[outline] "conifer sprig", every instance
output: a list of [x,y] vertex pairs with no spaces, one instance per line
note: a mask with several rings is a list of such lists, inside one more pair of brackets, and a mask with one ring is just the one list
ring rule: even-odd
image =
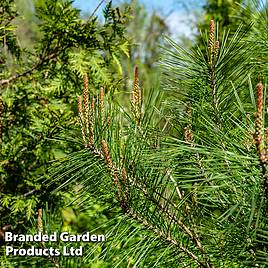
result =
[[[164,242],[168,258],[172,253],[188,261],[182,265],[189,267],[227,267],[232,266],[251,267],[255,265],[255,252],[264,247],[256,238],[260,228],[266,224],[263,214],[263,188],[259,187],[260,167],[255,151],[245,147],[243,143],[249,132],[243,121],[246,109],[250,109],[251,114],[253,105],[248,103],[249,97],[245,89],[244,78],[239,77],[248,66],[243,57],[247,50],[246,42],[241,42],[239,29],[230,42],[226,36],[219,44],[214,24],[211,20],[205,56],[196,46],[191,52],[171,42],[175,50],[169,53],[168,64],[168,74],[175,73],[174,77],[169,77],[172,84],[172,92],[177,97],[174,108],[176,120],[171,122],[170,136],[165,136],[162,131],[157,132],[155,126],[146,122],[148,114],[143,115],[141,110],[142,102],[141,90],[139,86],[138,69],[135,69],[134,81],[131,93],[131,115],[119,105],[115,105],[108,113],[107,97],[103,89],[98,92],[96,109],[93,104],[93,131],[96,135],[93,143],[69,160],[68,169],[61,177],[70,177],[70,181],[85,178],[80,181],[89,192],[115,196],[122,209],[122,213],[133,219],[146,229],[151,231]],[[266,150],[262,149],[261,143],[265,144],[263,111],[264,107],[263,86],[257,85],[257,110],[255,123],[256,131],[254,136],[261,163],[264,168],[264,184],[267,185],[266,168]],[[151,133],[164,135],[160,145],[155,149]],[[111,113],[111,128],[107,114]],[[218,123],[219,116],[221,120],[221,128]],[[138,267],[139,259],[134,266]],[[250,93],[255,102],[254,94]],[[154,117],[150,115],[148,121]]]
[[142,113],[142,91],[139,82],[139,71],[137,66],[135,67],[134,76],[134,80],[132,89],[131,94],[131,101],[132,113],[135,121],[137,125],[140,125],[141,121]]
[[[175,245],[181,249],[185,254],[189,256],[202,267],[210,268],[214,266],[207,260],[205,250],[199,237],[196,231],[188,226],[183,220],[178,217],[178,208],[177,204],[173,202],[171,196],[166,196],[165,191],[157,190],[151,191],[148,185],[144,180],[145,178],[141,177],[134,172],[128,169],[123,162],[119,163],[112,159],[111,150],[106,139],[102,138],[101,145],[99,150],[97,142],[86,146],[94,155],[98,157],[106,163],[107,170],[117,191],[117,198],[123,212],[133,218],[135,218],[142,222],[146,227],[153,226],[153,219],[147,219],[146,212],[139,212],[140,208],[133,199],[133,194],[139,196],[139,200],[142,195],[146,205],[146,203],[155,208],[167,225],[176,226],[198,251],[198,257],[189,249],[183,246],[179,242],[173,243],[174,240],[169,232],[163,228],[156,225],[153,230],[161,237],[165,236],[166,242],[170,244]],[[141,123],[142,111],[141,112],[142,100],[141,90],[139,84],[138,69],[136,66],[135,70],[133,87],[131,93],[131,108],[132,114],[136,123],[140,129],[143,127]],[[107,124],[108,118],[105,117],[105,102],[104,89],[101,87],[99,98],[99,113],[94,113],[93,117],[95,121],[101,122],[101,125]],[[79,113],[81,116],[82,137],[86,131],[85,130],[85,121],[81,110],[84,109],[79,102]],[[84,96],[87,95],[88,90],[84,89]],[[94,126],[91,119],[89,124]],[[191,109],[186,112],[191,113]],[[192,140],[192,136],[189,141],[190,143]],[[85,140],[89,140],[87,136]],[[160,178],[163,175],[159,174]],[[92,110],[92,104],[90,108]],[[189,133],[188,138],[191,133]]]
[[105,122],[105,110],[104,97],[105,91],[104,93],[104,89],[105,88],[101,87],[100,92],[100,104],[101,120],[103,126]]
[[78,112],[80,120],[81,130],[82,136],[84,143],[85,147],[89,147],[93,146],[94,142],[94,132],[95,112],[95,99],[93,96],[91,103],[90,102],[89,89],[88,78],[87,74],[84,74],[83,80],[84,84],[83,97],[83,104],[80,96],[78,96]]
[[261,81],[256,85],[256,89],[257,101],[256,99],[257,110],[255,114],[255,126],[254,141],[256,145],[257,153],[258,153],[262,169],[263,182],[265,195],[266,196],[267,208],[268,210],[268,154],[267,133],[267,128],[265,132],[264,119],[264,87],[262,81]]
[[[244,266],[244,261],[238,258],[224,262],[218,262],[216,255],[221,259],[220,254],[223,247],[226,254],[240,251],[242,247],[236,242],[241,240],[244,254],[248,254],[249,245],[243,242],[243,236],[239,236],[238,232],[248,225],[248,237],[255,241],[252,234],[261,224],[254,220],[261,217],[263,210],[263,187],[256,187],[260,182],[259,178],[261,174],[254,150],[249,147],[245,149],[242,143],[246,136],[249,140],[248,130],[243,121],[246,114],[253,114],[252,109],[255,105],[254,90],[249,95],[247,85],[245,85],[246,76],[254,72],[250,61],[255,54],[254,47],[245,42],[245,32],[241,25],[231,38],[228,32],[223,33],[221,41],[217,40],[217,33],[214,21],[210,20],[209,34],[204,39],[205,47],[194,46],[190,51],[168,39],[173,49],[165,50],[166,58],[164,65],[167,76],[168,91],[173,94],[171,108],[171,112],[175,111],[174,122],[176,138],[172,138],[168,145],[170,149],[170,163],[172,163],[172,171],[173,179],[184,193],[180,207],[188,203],[190,211],[184,211],[183,220],[187,219],[201,231],[203,223],[211,226],[200,232],[201,242],[212,257],[211,261],[218,267],[229,267],[230,263]],[[255,141],[262,166],[266,167],[266,153],[263,149],[265,139],[263,122],[264,118],[263,113],[263,88],[258,84],[258,100],[255,124]],[[192,107],[192,119],[189,125],[187,109],[189,102]],[[167,156],[162,151],[159,155],[159,161],[153,160],[160,165]],[[212,237],[217,241],[214,246],[208,246]],[[224,233],[223,246],[221,244],[221,233]],[[264,185],[268,181],[264,172]],[[248,202],[253,194],[255,200]],[[177,200],[181,200],[179,191]],[[206,235],[209,229],[212,234]],[[262,224],[266,221],[262,217]],[[253,251],[258,251],[256,246]],[[244,157],[252,160],[247,161]],[[247,101],[253,99],[252,103]]]
[[264,98],[263,90],[263,86],[262,82],[259,82],[256,88],[257,94],[257,110],[255,114],[255,129],[254,138],[257,149],[257,151],[260,157],[261,161],[265,161],[264,143],[263,134],[264,129],[263,112],[264,107],[263,102],[263,96]]
[[213,97],[213,103],[216,109],[218,109],[219,101],[218,97],[216,79],[217,79],[216,74],[216,65],[219,53],[220,46],[219,45],[219,41],[215,39],[215,25],[214,20],[211,20],[210,23],[209,31],[208,50],[208,68],[209,66],[208,76],[211,89],[212,99]]

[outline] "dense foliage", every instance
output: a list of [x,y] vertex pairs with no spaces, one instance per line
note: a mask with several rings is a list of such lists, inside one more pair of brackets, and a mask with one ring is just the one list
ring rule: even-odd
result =
[[74,127],[77,122],[75,118],[76,110],[76,96],[80,91],[83,73],[87,72],[90,77],[90,83],[93,88],[102,85],[111,88],[121,81],[120,73],[121,65],[118,59],[120,55],[128,53],[128,42],[124,35],[124,25],[128,19],[128,15],[113,8],[110,2],[104,10],[105,21],[101,24],[95,17],[81,20],[78,10],[74,9],[71,2],[65,1],[37,1],[34,10],[37,26],[36,42],[33,49],[20,47],[19,40],[16,36],[16,20],[20,18],[14,1],[1,1],[1,82],[1,172],[0,176],[1,198],[1,226],[10,225],[16,228],[23,228],[27,226],[27,222],[36,212],[37,207],[45,200],[51,200],[52,204],[56,199],[48,193],[48,189],[37,180],[46,173],[49,162],[71,152],[80,147],[76,145],[66,144],[65,140],[55,143],[55,138],[59,137],[61,132]]
[[[18,15],[11,2],[7,1],[2,36],[2,78],[0,82],[2,94],[1,124],[2,130],[1,208],[2,233],[8,229],[18,232],[25,226],[29,226],[28,232],[52,233],[63,229],[77,234],[87,231],[106,235],[106,241],[99,243],[78,243],[71,246],[84,246],[84,257],[70,258],[53,256],[40,258],[26,257],[1,257],[3,267],[29,266],[58,267],[266,267],[268,263],[268,230],[267,226],[268,196],[268,144],[266,107],[267,69],[267,42],[268,2],[256,1],[250,6],[240,6],[240,13],[252,12],[245,25],[232,25],[232,32],[225,29],[226,24],[219,26],[211,18],[206,32],[201,35],[199,44],[188,49],[167,37],[162,45],[162,83],[143,83],[152,87],[141,86],[139,68],[135,67],[131,89],[127,92],[126,83],[121,83],[123,73],[122,66],[128,66],[133,58],[121,65],[122,55],[137,50],[129,50],[124,28],[129,16],[108,4],[104,12],[105,21],[103,25],[92,17],[86,20],[80,19],[79,14],[68,2],[55,1],[37,2],[36,11],[41,33],[36,46],[31,52],[20,49],[11,21]],[[149,79],[154,77],[148,70],[155,65],[140,55],[137,59],[149,65],[140,70],[147,73]],[[41,242],[34,245],[48,249],[53,244]],[[63,247],[65,243],[59,242],[52,247]],[[208,10],[218,11],[208,3]],[[24,243],[22,247],[30,247],[31,243]]]

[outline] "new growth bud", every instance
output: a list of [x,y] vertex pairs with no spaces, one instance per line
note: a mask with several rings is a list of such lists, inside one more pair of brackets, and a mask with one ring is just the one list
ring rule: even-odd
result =
[[137,65],[135,68],[134,75],[134,81],[131,93],[131,103],[132,113],[134,118],[137,125],[141,124],[140,123],[142,112],[141,110],[142,106],[142,92],[139,83],[139,73]]

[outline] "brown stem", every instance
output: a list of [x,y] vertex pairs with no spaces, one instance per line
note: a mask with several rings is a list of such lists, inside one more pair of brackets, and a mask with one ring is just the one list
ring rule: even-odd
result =
[[257,110],[255,114],[255,127],[254,140],[259,158],[262,171],[263,182],[264,192],[267,204],[267,211],[268,209],[268,160],[267,145],[266,143],[264,147],[264,140],[267,139],[267,131],[266,129],[266,134],[264,134],[264,116],[263,112],[264,108],[264,88],[262,83],[261,81],[257,84],[256,88],[257,94],[257,99],[256,103],[257,107],[256,106]]
[[263,132],[264,128],[263,111],[264,107],[263,94],[263,85],[260,81],[257,85],[256,89],[257,91],[257,110],[255,114],[255,129],[254,138],[258,154],[260,158],[261,162],[262,162],[266,159],[263,159],[264,153],[264,145]]

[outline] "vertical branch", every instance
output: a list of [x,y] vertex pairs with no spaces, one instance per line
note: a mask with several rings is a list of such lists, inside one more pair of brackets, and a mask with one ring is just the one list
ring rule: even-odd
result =
[[263,131],[264,127],[263,116],[263,111],[264,107],[263,102],[263,85],[260,81],[257,85],[256,89],[257,91],[257,110],[255,114],[255,128],[254,139],[259,157],[260,157],[261,161],[263,161],[265,156],[264,151]]
[[[254,140],[259,158],[262,169],[264,192],[266,198],[267,206],[268,204],[268,161],[267,144],[266,142],[266,146],[264,146],[264,142],[265,138],[267,141],[267,131],[266,129],[266,134],[264,134],[264,112],[263,114],[264,106],[264,88],[262,82],[260,81],[257,85],[256,89],[257,93],[257,110],[255,114],[255,127]],[[268,210],[268,205],[267,208]]]
[[139,73],[137,65],[135,68],[134,77],[134,81],[131,93],[131,107],[133,116],[135,121],[137,125],[140,125],[141,118],[142,114],[141,110],[142,106],[142,92],[139,83]]
[[95,99],[93,96],[91,103],[91,108],[89,112],[90,114],[90,118],[89,133],[90,137],[89,141],[92,146],[94,143],[94,133],[95,117]]
[[104,89],[105,88],[101,87],[100,92],[100,97],[99,102],[100,100],[100,106],[101,120],[102,126],[104,126],[105,120],[105,111],[104,96]]
[[209,31],[208,49],[209,53],[209,64],[212,64],[213,58],[214,49],[215,43],[215,27],[214,20],[210,20]]
[[113,165],[110,155],[108,148],[107,142],[104,140],[102,140],[102,150],[104,157],[106,163],[109,169],[111,170],[113,169]]
[[83,103],[82,105],[82,100],[80,96],[78,96],[78,111],[80,119],[81,131],[85,147],[92,147],[94,142],[94,127],[93,129],[95,118],[95,100],[93,97],[91,104],[90,103],[88,83],[88,78],[87,74],[84,74],[83,80],[84,84],[83,97]]
[[208,50],[208,69],[209,67],[208,73],[208,77],[210,85],[212,97],[213,99],[213,103],[216,109],[218,106],[218,100],[219,102],[217,95],[216,75],[216,64],[219,52],[219,40],[215,41],[215,25],[214,20],[211,20],[210,23],[209,31]]
[[[185,116],[187,119],[187,124],[185,128],[184,126],[184,138],[187,144],[189,144],[190,147],[194,147],[193,141],[194,139],[194,137],[192,129],[192,107],[191,103],[187,103],[186,106]],[[192,189],[190,195],[191,195],[192,203],[195,204],[197,203],[197,197],[195,188],[198,183],[197,182],[193,182],[192,185]],[[187,214],[188,212],[190,209],[190,208],[186,201],[185,203],[185,207],[184,209]],[[196,153],[197,162],[199,163],[199,161],[200,157],[198,153]]]
[[38,229],[39,232],[43,233],[43,220],[42,222],[43,213],[42,208],[39,208],[38,211],[37,225]]

